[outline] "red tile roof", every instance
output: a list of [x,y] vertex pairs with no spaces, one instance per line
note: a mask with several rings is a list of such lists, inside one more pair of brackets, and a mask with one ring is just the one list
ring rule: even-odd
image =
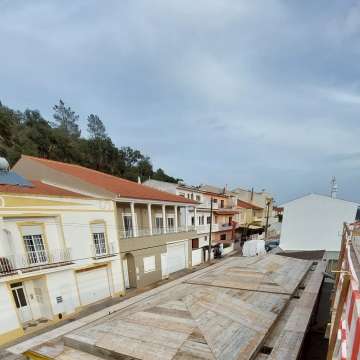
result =
[[128,180],[104,173],[78,165],[60,162],[26,155],[22,155],[23,158],[27,158],[31,160],[36,161],[48,167],[58,171],[80,179],[91,184],[114,193],[114,195],[126,198],[130,198],[150,200],[195,204],[198,202],[192,200],[159,190]]
[[8,185],[0,184],[0,193],[36,195],[57,196],[82,197],[87,197],[87,196],[53,186],[45,184],[39,181],[32,180],[31,182],[33,186],[29,187],[16,185]]
[[237,206],[240,208],[250,209],[259,210],[263,210],[263,208],[251,203],[241,200],[237,200]]

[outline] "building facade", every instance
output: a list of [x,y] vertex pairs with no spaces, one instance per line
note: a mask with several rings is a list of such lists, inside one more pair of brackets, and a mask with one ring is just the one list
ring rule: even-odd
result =
[[125,288],[117,238],[116,221],[113,202],[103,199],[96,199],[44,184],[38,181],[33,181],[30,186],[0,184],[0,307],[1,311],[0,332],[0,344],[8,341],[36,328],[43,323],[51,323],[64,318],[80,310],[85,306],[107,298],[124,294]]
[[192,240],[197,235],[193,226],[188,221],[188,213],[198,205],[196,201],[158,190],[130,181],[76,165],[27,156],[23,156],[14,166],[14,170],[25,177],[36,179],[61,188],[97,198],[103,198],[112,202],[116,221],[116,230],[126,287],[143,287],[167,277],[169,274],[192,266],[191,256]]
[[280,247],[284,250],[326,250],[326,254],[330,259],[332,254],[337,258],[341,243],[341,237],[344,222],[351,223],[359,219],[358,207],[357,203],[317,194],[310,194],[283,204],[283,217],[280,241]]
[[[172,193],[187,199],[197,201],[198,205],[189,211],[187,215],[187,221],[194,226],[198,236],[192,240],[192,250],[193,266],[207,260],[210,237],[210,222],[211,224],[211,240],[212,246],[222,243],[228,253],[234,248],[235,234],[234,229],[238,211],[233,205],[233,199],[229,196],[225,194],[219,189],[214,191],[214,188],[209,189],[203,186],[193,186],[182,183],[174,184],[156,180],[151,179],[144,181],[144,185]],[[211,209],[211,201],[212,203],[212,212]]]

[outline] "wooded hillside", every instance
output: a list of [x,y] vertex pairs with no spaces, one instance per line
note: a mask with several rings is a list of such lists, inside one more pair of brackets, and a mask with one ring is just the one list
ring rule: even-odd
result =
[[67,162],[74,163],[128,179],[136,181],[139,175],[142,180],[150,178],[172,182],[180,180],[167,175],[161,168],[154,171],[150,158],[139,151],[126,146],[118,148],[107,133],[104,124],[97,115],[90,114],[87,119],[87,127],[88,137],[81,136],[81,131],[78,124],[79,116],[61,100],[53,107],[54,113],[52,122],[44,119],[38,110],[15,111],[0,103],[0,156],[6,157],[12,166],[22,154],[37,156]]

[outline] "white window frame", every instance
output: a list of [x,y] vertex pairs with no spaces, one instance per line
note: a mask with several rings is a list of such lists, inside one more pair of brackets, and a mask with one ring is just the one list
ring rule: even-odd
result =
[[[168,214],[166,217],[166,224],[167,228],[169,231],[170,232],[174,232],[175,230],[175,214]],[[173,219],[172,220],[173,223],[171,228],[169,225],[169,219]]]
[[[131,237],[133,237],[135,233],[134,231],[136,227],[137,221],[137,215],[135,212],[135,224],[133,224],[133,221],[132,214],[127,212],[125,213],[123,213],[122,216],[123,224],[124,234],[126,238]],[[131,225],[132,225],[131,229],[128,229],[127,231],[125,224],[125,217],[130,217],[131,221]]]

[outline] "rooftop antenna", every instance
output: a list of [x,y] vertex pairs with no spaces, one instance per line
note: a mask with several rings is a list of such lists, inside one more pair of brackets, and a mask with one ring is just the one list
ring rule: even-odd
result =
[[336,198],[337,197],[338,187],[336,180],[336,178],[337,177],[333,176],[331,182],[331,196],[332,198]]

